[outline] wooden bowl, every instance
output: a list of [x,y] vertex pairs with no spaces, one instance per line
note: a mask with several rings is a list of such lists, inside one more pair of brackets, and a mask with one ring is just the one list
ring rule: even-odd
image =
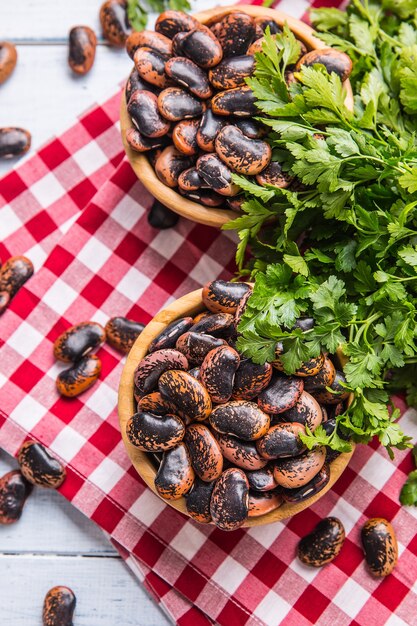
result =
[[[148,453],[143,452],[131,444],[126,435],[126,425],[128,420],[136,411],[134,404],[134,371],[140,360],[147,354],[150,343],[164,328],[176,319],[187,316],[194,316],[205,308],[202,302],[202,290],[200,289],[188,294],[172,303],[166,308],[158,313],[146,327],[136,341],[127,357],[126,363],[123,370],[119,387],[118,404],[119,421],[123,440],[129,457],[137,472],[154,493],[159,496],[155,488],[154,481],[156,474],[156,470]],[[243,526],[256,526],[278,521],[292,516],[310,506],[324,495],[333,485],[340,476],[350,461],[354,448],[352,443],[352,451],[348,453],[343,453],[330,464],[331,477],[329,482],[323,490],[304,502],[293,504],[287,503],[274,511],[260,517],[247,519]],[[162,500],[188,517],[185,498],[177,500]]]
[[[125,140],[125,133],[132,125],[127,109],[124,89],[123,91],[120,114],[122,139],[126,153],[132,167],[138,178],[155,198],[181,216],[195,222],[219,228],[224,224],[235,218],[237,214],[231,210],[225,209],[208,208],[182,196],[174,189],[167,187],[158,179],[145,153],[141,154],[132,150]],[[239,10],[255,17],[261,16],[273,19],[282,26],[286,22],[297,38],[304,42],[309,50],[325,48],[326,44],[315,37],[311,28],[304,23],[280,11],[259,6],[238,5],[228,7],[216,8],[194,14],[194,17],[204,24],[209,25],[232,11]],[[350,83],[347,79],[344,84],[347,93],[346,106],[353,111],[353,96]]]

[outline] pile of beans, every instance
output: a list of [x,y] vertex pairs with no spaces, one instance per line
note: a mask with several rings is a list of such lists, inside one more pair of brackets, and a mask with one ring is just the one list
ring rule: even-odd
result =
[[78,323],[64,332],[55,340],[53,348],[55,359],[65,363],[72,363],[71,367],[60,372],[57,377],[56,384],[59,394],[68,397],[74,397],[87,390],[98,380],[101,370],[101,361],[94,353],[106,341],[114,348],[126,355],[143,329],[145,325],[123,317],[114,317],[109,319],[105,328],[96,322],[90,321]]
[[[214,522],[220,529],[231,530],[241,526],[248,517],[261,516],[279,507],[285,502],[301,502],[322,490],[330,479],[329,463],[335,458],[335,453],[321,446],[307,452],[300,438],[307,425],[312,432],[321,423],[329,434],[336,428],[336,416],[342,411],[348,394],[341,384],[344,380],[343,374],[337,370],[330,357],[322,354],[306,363],[292,376],[284,375],[281,359],[283,345],[277,344],[276,361],[259,366],[236,351],[236,329],[252,289],[245,283],[213,281],[203,288],[203,302],[207,309],[194,318],[184,317],[173,322],[151,343],[148,354],[138,363],[134,377],[136,412],[127,422],[127,437],[134,446],[151,454],[158,468],[155,480],[155,487],[159,495],[170,501],[186,496],[188,513],[199,522]],[[296,322],[304,330],[312,327],[314,320],[305,318]]]
[[[133,125],[126,133],[126,141],[134,151],[149,152],[149,158],[160,181],[169,187],[178,188],[179,193],[208,207],[220,207],[226,202],[228,207],[238,211],[241,204],[240,189],[232,180],[232,172],[255,177],[259,185],[272,185],[282,188],[288,187],[293,181],[282,169],[279,163],[271,161],[271,148],[265,137],[268,129],[252,119],[257,113],[254,94],[244,81],[253,74],[255,67],[255,53],[261,50],[265,30],[268,26],[272,34],[279,32],[281,27],[273,20],[260,17],[254,18],[239,10],[226,14],[207,27],[183,12],[169,10],[161,14],[156,21],[155,31],[134,32],[126,39],[126,49],[135,64],[126,86],[126,103]],[[308,52],[304,44],[300,42],[301,55],[294,69],[322,62],[331,71],[336,71],[344,80],[351,72],[351,60],[343,53],[330,49]],[[290,69],[287,80],[294,80],[294,73]]]

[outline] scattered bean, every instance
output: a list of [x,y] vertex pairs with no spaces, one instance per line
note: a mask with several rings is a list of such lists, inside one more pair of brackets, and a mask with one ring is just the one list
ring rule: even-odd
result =
[[21,516],[25,502],[32,489],[32,485],[26,481],[20,470],[14,470],[9,472],[0,478],[0,524],[11,524],[19,520]]
[[174,227],[178,223],[179,219],[179,215],[164,205],[160,201],[155,200],[148,214],[147,218],[149,225],[155,228],[161,229],[166,229]]
[[43,626],[73,626],[73,616],[76,604],[76,598],[72,590],[67,587],[61,586],[57,586],[49,590],[44,599],[43,612]]
[[31,136],[28,130],[17,127],[5,127],[0,129],[0,158],[11,158],[18,157],[26,153],[30,149],[31,143]]
[[16,256],[8,259],[0,269],[0,293],[7,294],[2,296],[3,307],[7,306],[9,301],[12,299],[29,278],[33,275],[34,269],[32,262],[28,258],[21,256]]
[[69,53],[68,62],[70,67],[74,73],[84,75],[90,71],[94,63],[97,41],[94,31],[89,26],[76,26],[71,29],[69,35]]
[[17,52],[16,48],[13,44],[9,42],[4,41],[0,43],[0,84],[4,83],[10,76],[13,72],[15,68],[17,61]]
[[329,563],[335,559],[342,549],[345,538],[345,531],[342,523],[338,518],[332,517],[327,517],[318,523],[314,530],[299,541],[297,552],[298,558],[305,564],[314,567],[321,567]]
[[106,331],[101,325],[95,322],[87,321],[89,322],[82,322],[71,327],[65,331],[55,340],[53,348],[54,357],[59,360],[68,363],[75,362],[89,354],[100,346],[106,340]]
[[56,380],[57,389],[60,394],[67,397],[75,397],[87,390],[97,381],[101,371],[101,360],[95,355],[87,354],[68,369],[60,372]]
[[396,565],[398,558],[398,547],[395,532],[391,524],[386,520],[382,518],[372,518],[367,521],[363,527],[361,533],[361,539],[367,565],[371,573],[377,577],[384,577],[391,574]]
[[66,472],[64,467],[42,444],[32,441],[26,441],[19,450],[17,458],[22,473],[24,477],[29,483],[43,487],[56,489],[61,486],[66,477]]

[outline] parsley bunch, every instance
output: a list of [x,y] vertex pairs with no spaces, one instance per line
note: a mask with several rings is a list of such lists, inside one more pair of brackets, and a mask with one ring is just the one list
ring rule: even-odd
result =
[[[286,78],[299,55],[299,44],[287,27],[278,36],[267,35],[263,51],[258,54],[255,75],[247,81],[256,95],[261,121],[271,129],[269,140],[273,149],[273,157],[297,182],[287,189],[259,186],[251,179],[235,175],[235,180],[246,193],[243,214],[225,227],[237,230],[240,240],[236,257],[242,273],[255,279],[254,291],[240,326],[239,349],[256,362],[273,361],[277,341],[283,342],[285,371],[291,375],[304,361],[324,350],[334,353],[339,344],[349,361],[343,368],[349,388],[354,394],[354,401],[345,414],[338,417],[340,431],[355,441],[367,443],[376,435],[392,456],[392,447],[403,449],[411,444],[395,422],[400,413],[390,405],[389,394],[396,389],[407,389],[411,404],[417,402],[417,156],[417,0],[385,0],[377,4],[352,0],[346,13],[331,8],[313,11],[312,18],[325,42],[350,54],[353,61],[352,85],[356,102],[353,114],[345,105],[346,93],[337,74],[328,74],[323,66],[306,67],[296,74],[297,82],[287,85]],[[323,443],[343,452],[347,443],[335,434],[328,438],[321,427],[303,439],[309,447]],[[316,326],[305,332],[293,325],[299,315],[313,316]],[[244,260],[247,245],[254,255],[249,264]]]
[[136,31],[141,31],[146,28],[148,20],[148,12],[151,11],[159,13],[169,9],[185,11],[189,10],[191,6],[188,0],[127,0],[127,17],[132,28]]

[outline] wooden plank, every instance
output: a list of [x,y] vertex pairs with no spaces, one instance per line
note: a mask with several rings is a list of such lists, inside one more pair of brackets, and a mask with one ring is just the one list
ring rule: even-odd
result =
[[[7,554],[26,553],[61,554],[65,555],[78,554],[104,556],[113,556],[118,554],[98,526],[83,515],[58,493],[52,490],[35,488],[27,501],[21,518],[17,523],[6,526],[0,526],[0,553]],[[0,454],[0,476],[9,471],[18,467],[16,461],[4,453]]]
[[42,557],[30,556],[12,557],[0,555],[1,587],[0,622],[12,626],[42,626],[41,614],[44,595],[49,589],[58,584],[69,586],[76,595],[78,601],[73,622],[78,626],[114,626],[118,624],[125,626],[164,626],[169,623],[162,612],[137,582],[120,559],[110,558],[54,557],[50,556]]
[[[14,0],[12,5],[4,3],[0,12],[0,40],[6,38],[16,42],[41,40],[58,41],[66,44],[69,30],[72,26],[82,24],[92,27],[102,42],[101,27],[99,21],[99,13],[101,2],[87,2],[83,0],[54,0]],[[191,2],[194,11],[207,9],[207,0],[195,0]],[[148,27],[153,28],[156,13],[150,13]],[[216,2],[217,5],[223,5],[234,4],[229,0],[221,0]]]

